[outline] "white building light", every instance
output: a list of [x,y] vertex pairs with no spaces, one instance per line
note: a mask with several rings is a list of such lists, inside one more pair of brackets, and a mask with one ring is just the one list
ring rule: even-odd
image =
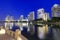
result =
[[54,4],[53,7],[57,8],[59,5],[58,4]]

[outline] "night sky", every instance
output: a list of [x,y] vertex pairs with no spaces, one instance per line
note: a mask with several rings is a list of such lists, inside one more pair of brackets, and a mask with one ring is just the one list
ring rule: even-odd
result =
[[7,15],[13,16],[15,20],[16,19],[19,19],[20,15],[24,15],[25,18],[29,13],[29,12],[34,11],[35,11],[35,15],[37,13],[37,9],[42,8],[44,8],[46,12],[49,12],[51,17],[51,7],[55,4],[60,4],[60,0],[0,0],[0,20],[4,20]]

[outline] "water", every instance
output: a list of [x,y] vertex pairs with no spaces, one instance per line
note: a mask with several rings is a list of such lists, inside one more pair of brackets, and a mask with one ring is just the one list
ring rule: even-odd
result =
[[[39,40],[38,35],[37,31],[38,33],[37,28],[36,26],[35,28],[35,33],[32,35],[29,34],[31,33],[27,31],[27,27],[23,27],[23,30],[21,31],[22,35],[29,39],[30,40],[34,39],[34,40],[38,39]],[[47,28],[49,29],[48,33],[46,37],[47,40],[51,40],[50,39],[52,40],[53,38],[53,33],[51,32],[53,32],[51,27]],[[18,29],[20,30],[20,28],[14,25],[12,29],[12,31],[16,31],[14,30]],[[44,37],[43,33],[41,37]]]
[[17,31],[15,30],[18,29],[20,30],[20,28],[19,27],[14,25],[11,30],[13,31]]

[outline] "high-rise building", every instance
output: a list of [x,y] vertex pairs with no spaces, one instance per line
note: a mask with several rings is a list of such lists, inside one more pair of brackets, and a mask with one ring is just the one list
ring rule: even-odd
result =
[[35,11],[33,11],[29,13],[28,17],[28,21],[29,21],[31,22],[28,22],[28,24],[29,30],[32,36],[35,32],[35,28],[32,22],[30,21],[34,20],[35,19],[34,12]]
[[[52,20],[56,22],[56,21],[60,21],[60,5],[58,4],[54,4],[52,8]],[[53,32],[54,40],[59,40],[60,38],[59,37],[60,33],[60,29],[59,28],[57,29],[54,28],[53,30],[52,28]],[[57,27],[59,26],[55,26],[53,27]]]
[[24,17],[22,14],[20,17],[20,21],[21,21],[25,18]]
[[[38,23],[38,25],[41,25],[41,26],[38,27],[37,30],[38,31],[38,38],[43,39],[45,38],[45,33],[47,33],[48,30],[48,25],[46,24],[46,25],[44,25],[43,24],[41,25],[41,23]],[[42,9],[39,9],[37,10],[37,19],[43,19],[43,20],[47,21],[48,18],[48,14],[44,12],[44,9],[42,8]],[[41,20],[42,21],[42,20]],[[42,26],[42,27],[41,27]]]
[[24,17],[25,16],[21,15],[19,21],[21,21],[21,24],[20,22],[18,23],[21,31],[23,30],[23,25],[22,20],[23,22]]
[[[8,24],[10,23],[5,23],[5,28],[9,29],[8,28]],[[5,19],[5,21],[10,21],[8,20],[9,18],[9,14]]]
[[46,21],[49,20],[50,20],[50,16],[49,13],[45,12],[45,17],[44,17]]
[[54,4],[51,10],[52,10],[52,17],[60,17],[60,5],[56,4]]
[[28,15],[28,31],[30,31],[30,21],[29,23],[30,19],[30,15]]
[[42,19],[46,21],[47,21],[47,20],[49,17],[49,13],[43,11],[45,10],[42,8],[40,9],[38,9],[37,12],[37,19],[43,18]]
[[44,9],[42,8],[43,9],[38,9],[37,12],[37,19],[42,18],[43,18],[44,13]]
[[[13,22],[8,24],[10,25],[9,29],[13,29],[12,28],[14,24]],[[9,18],[10,21],[14,21],[13,16],[10,16],[10,20]]]
[[14,21],[12,16],[10,16],[8,15],[5,19],[5,21],[8,21],[6,22],[5,23],[5,28],[10,29],[12,29],[13,25],[13,22],[11,23],[10,21]]
[[28,20],[31,21],[35,19],[34,12],[33,10],[32,12],[30,12],[28,16]]

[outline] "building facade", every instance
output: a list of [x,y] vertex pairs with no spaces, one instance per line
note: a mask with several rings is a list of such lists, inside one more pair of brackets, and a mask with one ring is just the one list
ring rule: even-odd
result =
[[[29,30],[32,36],[35,32],[35,28],[32,22],[32,20],[36,19],[35,18],[34,11],[33,11],[29,13],[28,18],[28,24]],[[30,22],[29,23],[29,21],[30,21]]]
[[[45,35],[48,31],[48,25],[47,24],[45,25],[42,24],[42,25],[38,27],[37,32],[38,30],[38,38],[43,39],[45,39]],[[44,12],[44,9],[42,8],[40,9],[38,9],[37,12],[37,19],[42,19],[41,18],[45,21],[47,21],[48,17],[48,14]],[[43,20],[41,20],[41,21],[42,21]],[[42,27],[41,28],[41,26],[42,26]]]
[[5,28],[10,29],[12,29],[14,23],[13,22],[11,23],[10,21],[14,21],[13,17],[12,16],[8,16],[5,18],[6,19],[4,20],[8,22],[5,22]]
[[60,5],[56,4],[54,4],[51,10],[52,10],[52,17],[60,17]]

